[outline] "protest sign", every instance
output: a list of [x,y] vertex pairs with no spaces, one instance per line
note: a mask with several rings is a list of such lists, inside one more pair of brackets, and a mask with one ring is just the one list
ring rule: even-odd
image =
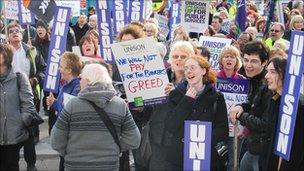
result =
[[23,4],[23,0],[18,0],[18,7],[19,21],[20,25],[35,24],[35,20],[34,15],[29,11],[31,10],[26,9]]
[[6,35],[4,34],[0,34],[0,43],[5,43],[6,41]]
[[[247,95],[249,91],[249,81],[244,79],[240,79],[222,78],[218,78],[217,81],[216,85],[215,83],[215,88],[219,91],[223,93],[226,104],[227,110],[227,114],[229,114],[231,107],[235,106],[237,104],[245,103],[247,100]],[[228,118],[227,118],[229,122],[229,135],[230,137],[234,137],[234,125],[230,122]],[[238,127],[238,131],[241,131],[243,128],[240,124]]]
[[79,16],[80,14],[80,1],[78,0],[56,0],[57,7],[58,6],[67,7],[71,8],[72,12],[71,10],[71,13],[73,17],[75,16]]
[[191,0],[183,0],[185,1],[180,1],[182,2],[181,9],[181,22],[185,30],[189,32],[195,32],[200,33],[208,27],[209,23],[209,7],[210,3],[209,1]]
[[56,4],[55,0],[23,0],[24,2],[24,6],[37,16],[40,19],[46,21],[44,22],[49,22],[52,20],[55,13]]
[[169,27],[169,39],[172,40],[174,36],[174,31],[176,27],[180,22],[180,1],[178,0],[176,0],[172,2],[172,7],[171,5],[170,10]]
[[289,161],[293,138],[297,115],[297,110],[298,106],[301,78],[303,74],[304,68],[304,32],[298,31],[292,31],[291,36],[290,46],[287,64],[285,73],[284,86],[281,97],[281,101],[280,105],[279,116],[276,133],[274,153],[279,156]]
[[232,22],[228,19],[225,19],[222,24],[221,27],[222,30],[228,33],[229,33],[230,27],[230,23]]
[[111,20],[111,16],[110,11],[108,8],[108,1],[96,1],[97,5],[97,19],[99,24],[97,28],[99,33],[100,41],[99,48],[101,53],[99,53],[103,58],[106,62],[111,63],[113,62],[113,57],[112,52],[110,46],[113,42],[113,34]]
[[184,134],[184,170],[196,170],[194,171],[203,170],[210,170],[211,162],[211,147],[212,127],[212,123],[210,122],[194,121],[185,121]]
[[18,13],[18,1],[6,1],[8,0],[4,1],[5,9],[4,8],[5,14],[5,18],[8,19],[15,20],[19,20]]
[[124,27],[127,22],[128,18],[127,17],[127,7],[124,2],[123,0],[114,0],[114,7],[112,12],[113,16],[114,31],[114,35],[117,35],[120,30]]
[[159,20],[158,21],[159,30],[159,34],[165,37],[167,37],[169,32],[168,21],[168,20],[165,16],[157,14],[156,12],[154,15],[155,19]]
[[157,48],[156,41],[150,37],[146,37],[148,38],[143,38],[129,41],[112,44],[111,46],[115,59],[125,90],[128,102],[131,107],[136,107],[140,106],[157,104],[162,103],[166,101],[166,96],[164,90],[165,86],[169,83],[168,78],[164,64],[162,59]]
[[66,42],[69,24],[71,8],[57,6],[55,9],[55,14],[54,19],[51,36],[51,40],[49,48],[48,57],[47,67],[46,71],[46,75],[44,83],[44,90],[48,92],[53,92],[57,93],[58,92],[59,84],[59,80],[60,74],[58,70],[59,70],[59,64],[61,55],[65,52]]
[[211,54],[210,59],[209,61],[212,68],[213,69],[217,71],[218,69],[219,71],[219,63],[218,58],[219,60],[219,54],[220,54],[222,49],[227,45],[230,45],[232,40],[230,39],[214,37],[202,36],[199,39],[199,44],[208,48]]
[[129,2],[128,19],[129,23],[133,21],[143,21],[144,2],[143,1],[145,0],[130,0]]

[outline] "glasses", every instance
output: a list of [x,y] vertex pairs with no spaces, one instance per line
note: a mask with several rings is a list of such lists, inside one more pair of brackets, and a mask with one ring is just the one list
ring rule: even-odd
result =
[[9,34],[16,33],[20,33],[20,30],[18,29],[10,29],[9,32]]
[[186,59],[188,57],[185,55],[173,55],[172,58],[174,59],[178,59],[178,58],[182,59]]
[[276,30],[272,29],[269,31],[277,33],[281,31],[280,30]]

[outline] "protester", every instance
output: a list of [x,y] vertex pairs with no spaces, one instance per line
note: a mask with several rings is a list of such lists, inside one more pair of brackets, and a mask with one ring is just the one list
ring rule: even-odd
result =
[[[77,97],[71,99],[64,107],[51,133],[51,144],[54,149],[59,152],[61,156],[64,156],[65,162],[64,166],[66,170],[119,170],[119,158],[120,148],[123,151],[138,148],[140,141],[140,134],[131,115],[127,105],[124,100],[116,96],[116,91],[112,85],[112,81],[106,68],[98,64],[88,64],[83,69],[81,75],[80,86],[81,90]],[[113,123],[120,141],[120,147],[118,146],[104,122],[101,119],[98,113],[89,102],[92,102],[100,108],[103,108]]]
[[[168,163],[166,160],[166,153],[168,145],[164,143],[166,134],[164,129],[165,119],[167,114],[170,109],[167,103],[161,105],[157,105],[153,107],[153,111],[151,115],[150,122],[150,139],[151,145],[152,155],[149,162],[149,170],[168,170]],[[170,83],[166,86],[165,91],[168,96],[170,91],[174,90],[174,87],[180,83],[185,80],[184,69],[184,62],[186,58],[195,54],[193,47],[190,42],[184,41],[177,41],[172,45],[171,50],[169,57],[169,63],[171,64],[171,68],[167,69],[167,72]]]
[[78,18],[78,20],[76,24],[72,26],[72,28],[75,34],[76,41],[76,45],[80,45],[79,44],[80,39],[84,36],[89,29],[89,27],[87,21],[87,16],[83,13],[81,13]]
[[[82,66],[82,64],[79,57],[75,54],[71,52],[65,52],[61,57],[59,70],[61,75],[61,79],[65,81],[67,83],[61,87],[58,95],[56,99],[52,93],[46,98],[46,100],[47,106],[56,111],[58,115],[59,115],[62,110],[64,106],[64,98],[65,94],[71,95],[76,97],[80,90],[80,80],[78,77],[81,72]],[[61,155],[60,158],[59,170],[62,171],[64,170],[64,159]]]
[[31,89],[30,83],[27,76],[23,73],[16,73],[12,66],[13,56],[13,49],[10,45],[6,44],[0,44],[0,107],[1,105],[0,116],[0,170],[19,170],[19,152],[25,141],[29,138],[29,134],[27,128],[32,120],[32,113],[37,112],[35,108],[33,99],[34,99]]
[[285,28],[283,24],[278,22],[276,22],[272,24],[270,28],[270,34],[269,38],[265,40],[266,47],[267,45],[269,49],[270,48],[273,47],[274,43],[277,42],[281,42],[286,46],[284,47],[289,47],[289,41],[286,40],[282,38],[284,34]]
[[[244,64],[245,73],[249,81],[249,91],[247,97],[247,102],[235,106],[231,108],[229,116],[233,117],[240,113],[246,112],[252,115],[260,116],[263,111],[267,109],[267,104],[265,100],[269,97],[269,92],[267,88],[263,82],[265,74],[266,74],[265,67],[267,63],[268,59],[268,48],[260,41],[253,41],[246,44],[244,48],[244,60],[243,58]],[[252,137],[256,138],[256,135],[260,135],[260,132],[253,130],[252,131],[249,126],[249,137],[246,138],[243,145],[247,145],[248,149],[241,148],[240,159],[242,159],[240,168],[246,170],[254,170],[259,167],[258,163],[259,155],[262,151],[257,145],[252,143]],[[259,94],[258,95],[259,90],[264,92]],[[243,153],[245,150],[247,151],[243,157]]]
[[172,133],[171,145],[168,148],[167,159],[170,164],[170,168],[167,170],[183,170],[183,149],[184,127],[184,120],[193,120],[208,121],[212,122],[211,164],[211,170],[221,170],[225,169],[225,166],[220,159],[215,146],[222,141],[226,141],[228,137],[228,133],[227,110],[223,95],[219,92],[216,91],[212,84],[216,82],[216,73],[211,69],[207,60],[199,56],[191,56],[185,60],[184,72],[186,80],[177,86],[175,90],[171,91],[169,95],[169,106],[171,110],[168,112],[165,124],[165,129]]
[[[274,154],[273,152],[275,141],[275,135],[278,122],[278,117],[283,86],[284,77],[287,61],[287,59],[276,57],[270,60],[267,67],[267,74],[264,76],[268,83],[267,87],[272,93],[268,96],[264,96],[263,102],[269,106],[259,113],[250,113],[242,112],[231,116],[232,120],[238,119],[242,124],[249,128],[250,132],[248,139],[249,151],[248,150],[242,160],[240,170],[299,170],[304,167],[303,157],[298,155],[298,152],[303,150],[304,146],[303,139],[303,134],[304,118],[302,114],[304,107],[304,97],[300,93],[300,98],[297,113],[296,123],[291,152],[290,159],[289,161],[283,159],[281,164],[279,164],[279,157]],[[258,96],[263,96],[264,90],[260,89]],[[247,156],[253,156],[259,160],[251,158]],[[258,153],[254,150],[259,150],[259,153]],[[246,162],[244,158],[248,158]]]
[[221,26],[223,22],[223,19],[220,17],[216,15],[214,17],[213,15],[212,22],[211,26],[212,26],[216,33],[220,33],[225,35],[229,34],[227,32],[221,29]]
[[[40,89],[39,85],[44,79],[45,75],[44,73],[46,69],[46,65],[43,58],[39,52],[33,46],[31,48],[22,42],[22,36],[21,27],[19,24],[12,22],[7,26],[8,34],[8,40],[9,44],[13,46],[14,50],[15,50],[13,56],[12,66],[15,72],[21,72],[26,74],[29,79],[33,94],[34,94],[34,103],[38,113],[40,109]],[[35,145],[39,140],[39,129],[38,124],[34,126],[29,128],[29,138],[24,144],[24,151],[25,161],[27,162],[27,166],[28,170],[36,170],[35,164],[36,162],[36,156]]]
[[299,15],[296,15],[292,17],[290,22],[289,25],[289,29],[288,31],[284,33],[283,39],[290,41],[291,36],[291,32],[294,31],[304,31],[304,21],[303,16]]

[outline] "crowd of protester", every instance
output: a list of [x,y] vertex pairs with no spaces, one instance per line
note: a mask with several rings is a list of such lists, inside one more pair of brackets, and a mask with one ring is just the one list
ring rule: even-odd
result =
[[[246,1],[246,30],[238,32],[235,15],[235,4],[231,4],[224,0],[217,3],[211,2],[209,27],[198,33],[188,33],[181,24],[175,27],[173,38],[169,40],[159,32],[158,21],[152,16],[143,22],[130,22],[116,36],[116,42],[123,42],[146,37],[152,37],[161,56],[170,82],[164,89],[169,101],[164,104],[131,108],[128,104],[118,68],[115,64],[106,63],[100,54],[97,18],[95,7],[90,7],[88,14],[80,13],[77,22],[69,26],[66,47],[66,52],[62,54],[59,69],[61,75],[60,88],[57,94],[43,91],[50,43],[51,24],[38,19],[35,26],[23,28],[15,21],[10,21],[6,26],[4,21],[0,20],[0,33],[7,31],[6,43],[0,45],[0,170],[19,170],[19,151],[24,146],[24,158],[27,164],[27,170],[37,170],[35,145],[39,142],[39,125],[29,126],[33,113],[43,112],[47,115],[52,148],[60,153],[60,170],[130,170],[129,153],[134,154],[135,170],[183,170],[184,120],[212,121],[211,170],[233,170],[236,156],[240,171],[253,170],[300,170],[304,168],[304,155],[299,155],[304,149],[304,101],[303,90],[304,76],[302,76],[301,90],[290,159],[281,161],[273,152],[280,105],[292,31],[304,31],[304,9],[303,0],[290,1],[283,10],[285,23],[280,23],[277,15],[267,29],[267,11],[261,11],[254,1]],[[248,100],[244,103],[235,105],[228,113],[223,94],[215,89],[214,85],[220,78],[243,79],[249,81]],[[218,37],[232,39],[232,43],[222,49],[219,55],[219,71],[213,70],[209,63],[211,53],[208,49],[198,43],[198,36]],[[141,131],[146,124],[150,124],[149,137],[152,153],[146,164],[143,165],[137,161],[137,151],[141,141]],[[234,124],[239,123],[244,127],[243,131],[238,133],[237,138],[229,137],[228,121]],[[103,109],[112,123],[116,138],[104,120],[100,118],[96,106]],[[227,162],[218,154],[218,146],[228,146]],[[76,96],[65,105],[64,98],[65,94]],[[238,143],[237,153],[234,152],[234,140]],[[229,22],[228,30],[223,27],[223,22]],[[75,47],[79,48],[79,53],[75,53]]]

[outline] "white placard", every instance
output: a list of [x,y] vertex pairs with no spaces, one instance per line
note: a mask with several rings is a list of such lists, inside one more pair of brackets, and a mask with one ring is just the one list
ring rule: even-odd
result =
[[15,20],[19,20],[18,13],[19,9],[18,11],[18,1],[16,0],[9,0],[11,1],[6,0],[4,1],[5,9],[5,18],[8,19]]

